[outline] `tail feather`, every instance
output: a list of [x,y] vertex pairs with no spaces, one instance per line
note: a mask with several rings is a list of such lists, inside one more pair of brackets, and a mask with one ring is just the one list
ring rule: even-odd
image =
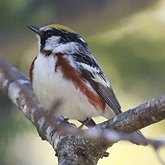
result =
[[137,131],[130,134],[131,135],[132,135],[134,140],[130,140],[130,142],[135,143],[133,144],[141,145],[145,146],[148,145],[147,139],[145,137],[140,131]]

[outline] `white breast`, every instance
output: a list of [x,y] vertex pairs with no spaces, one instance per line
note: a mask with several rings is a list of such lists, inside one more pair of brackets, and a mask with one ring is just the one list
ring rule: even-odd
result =
[[93,105],[92,105],[88,102],[88,98],[82,94],[80,90],[75,88],[75,87],[69,80],[65,80],[60,70],[58,69],[55,73],[55,66],[57,59],[57,57],[51,56],[47,57],[41,54],[39,54],[34,64],[33,77],[33,87],[35,92],[43,106],[48,110],[50,110],[55,103],[59,99],[63,102],[56,112],[58,115],[62,115],[68,118],[83,120],[87,118],[85,117],[92,117],[100,115],[100,112],[95,109]]

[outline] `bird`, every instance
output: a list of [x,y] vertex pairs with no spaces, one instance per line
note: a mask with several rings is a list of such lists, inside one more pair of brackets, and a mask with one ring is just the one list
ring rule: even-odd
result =
[[60,108],[56,109],[54,113],[58,116],[63,116],[68,119],[74,119],[79,121],[87,125],[92,126],[96,124],[92,119],[93,117],[102,116],[108,119],[110,119],[118,114],[122,113],[120,104],[112,88],[112,86],[105,75],[103,70],[100,66],[93,55],[90,51],[87,43],[83,37],[79,34],[75,32],[71,29],[65,26],[58,24],[50,24],[52,25],[42,26],[44,27],[31,25],[27,27],[37,34],[39,49],[38,55],[35,58],[30,66],[29,75],[34,91],[42,105],[46,110],[50,110],[53,106],[55,102],[59,99],[63,101]]
[[73,119],[77,119],[83,122],[87,118],[91,118],[97,116],[103,116],[109,119],[118,114],[121,113],[121,108],[113,90],[110,84],[103,71],[92,54],[90,53],[87,42],[78,34],[69,28],[62,25],[53,24],[44,27],[30,26],[28,27],[36,33],[39,40],[39,52],[37,56],[32,63],[29,73],[30,79],[32,83],[33,88],[37,96],[43,107],[49,110],[53,105],[57,99],[63,100],[63,104],[61,108],[55,113],[58,115],[62,115],[68,118]]

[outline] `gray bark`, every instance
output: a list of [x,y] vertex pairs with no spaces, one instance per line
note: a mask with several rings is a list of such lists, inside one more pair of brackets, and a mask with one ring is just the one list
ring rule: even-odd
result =
[[[131,136],[128,134],[122,134],[114,130],[130,133],[138,130],[149,125],[162,120],[165,118],[165,96],[160,96],[125,112],[108,121],[102,123],[93,128],[84,131],[76,128],[74,125],[70,124],[62,119],[57,118],[50,112],[44,110],[35,96],[30,83],[28,79],[21,73],[3,59],[0,56],[0,88],[3,92],[7,94],[11,100],[34,125],[42,139],[48,141],[52,146],[56,152],[56,156],[58,156],[58,160],[60,165],[75,165],[82,164],[93,165],[97,164],[98,160],[104,156],[108,156],[106,152],[107,148],[111,146],[115,143],[120,140],[129,140],[134,141],[141,144],[141,139],[136,138],[136,136]],[[148,144],[154,145],[154,142],[152,140],[148,140]],[[54,108],[60,108],[60,105],[56,104]]]

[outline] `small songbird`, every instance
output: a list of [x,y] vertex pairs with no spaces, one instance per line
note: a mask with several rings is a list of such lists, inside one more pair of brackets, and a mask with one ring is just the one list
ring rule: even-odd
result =
[[[42,27],[34,26],[29,26],[30,29],[36,33],[39,40],[39,52],[37,56],[32,63],[30,69],[29,73],[33,88],[39,100],[43,106],[46,110],[50,110],[53,106],[57,100],[61,99],[62,103],[58,109],[55,112],[56,115],[63,116],[69,119],[75,119],[88,124],[89,121],[92,126],[91,117],[102,116],[109,119],[121,113],[121,107],[109,82],[100,66],[89,50],[87,42],[78,34],[73,31],[67,27],[60,25],[53,24],[46,26]],[[142,135],[140,132],[137,133]]]
[[39,52],[37,56],[32,63],[29,73],[33,88],[39,100],[45,109],[49,110],[58,99],[62,99],[62,103],[59,108],[55,111],[56,115],[61,115],[67,118],[72,119],[76,119],[83,122],[96,116],[103,116],[109,119],[118,114],[122,112],[118,101],[108,80],[96,60],[90,52],[87,44],[85,40],[78,34],[73,31],[67,27],[60,25],[53,24],[43,27],[33,26],[29,26],[30,29],[36,33],[39,40]]

